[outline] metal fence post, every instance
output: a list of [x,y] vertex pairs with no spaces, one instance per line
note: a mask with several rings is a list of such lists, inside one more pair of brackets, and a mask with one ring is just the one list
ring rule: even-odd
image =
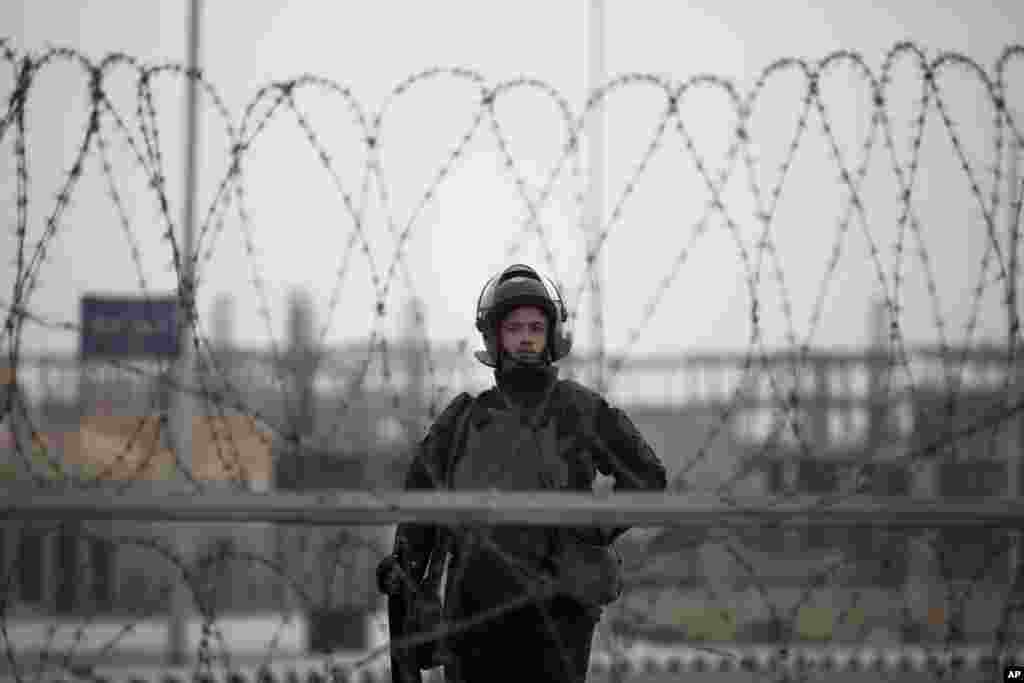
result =
[[[587,265],[590,269],[590,284],[592,289],[591,306],[592,325],[591,330],[594,353],[594,388],[602,394],[605,390],[606,375],[605,369],[602,276],[601,260],[596,250],[604,226],[606,181],[605,136],[606,108],[603,101],[595,101],[594,109],[587,113],[589,120],[586,133],[587,145],[588,188],[586,197],[588,228],[585,242],[588,250],[593,250]],[[587,85],[592,95],[605,85],[605,15],[604,0],[588,0],[586,14]]]
[[[191,0],[188,15],[188,73],[186,87],[186,128],[181,263],[181,314],[178,324],[179,328],[178,389],[175,395],[172,430],[174,434],[175,448],[181,466],[191,467],[193,459],[192,437],[194,404],[190,391],[194,385],[195,369],[192,348],[192,317],[195,311],[194,232],[197,171],[196,156],[198,144],[198,85],[197,80],[199,60],[201,0]],[[183,576],[181,581],[176,581],[172,590],[168,634],[168,663],[173,666],[183,666],[187,660],[187,629],[190,595]],[[174,544],[178,561],[186,562],[191,553],[193,541],[190,526],[174,528]]]
[[[1020,354],[1022,350],[1018,342],[1020,320],[1018,309],[1018,292],[1021,204],[1024,199],[1024,185],[1019,178],[1019,166],[1022,148],[1015,134],[1009,148],[1008,173],[1008,203],[1009,273],[1007,285],[1008,333],[1007,353],[1010,360],[1008,367],[1011,405],[1017,405],[1023,396]],[[1024,415],[1016,414],[1007,424],[1006,456],[1007,496],[1011,501],[1020,497],[1022,446],[1024,442]],[[1018,609],[1024,589],[1024,577],[1021,564],[1022,536],[1020,530],[1014,529],[1010,531],[1010,546],[1008,550],[1009,574],[1011,590],[1010,599],[1019,604],[1014,606]]]

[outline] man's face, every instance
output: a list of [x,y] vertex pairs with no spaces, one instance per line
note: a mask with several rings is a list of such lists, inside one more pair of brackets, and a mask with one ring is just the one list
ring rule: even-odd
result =
[[541,309],[533,306],[522,306],[514,309],[501,321],[499,328],[499,339],[502,350],[508,353],[529,353],[540,354],[545,351],[547,336],[547,318]]

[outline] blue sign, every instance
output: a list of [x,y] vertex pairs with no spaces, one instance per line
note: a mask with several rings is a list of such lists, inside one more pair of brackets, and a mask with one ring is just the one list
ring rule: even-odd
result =
[[80,353],[83,360],[99,358],[173,358],[178,356],[180,349],[178,334],[178,299],[173,296],[148,298],[140,297],[112,297],[91,295],[81,298],[81,316]]

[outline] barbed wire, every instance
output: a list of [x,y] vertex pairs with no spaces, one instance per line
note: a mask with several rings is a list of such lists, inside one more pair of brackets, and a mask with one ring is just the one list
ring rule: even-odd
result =
[[[169,427],[157,395],[152,395],[118,450],[97,473],[79,477],[48,448],[23,384],[25,325],[81,335],[81,325],[39,314],[30,304],[90,161],[96,165],[126,244],[142,298],[155,297],[143,263],[144,247],[118,182],[119,172],[141,171],[162,232],[199,365],[196,386],[182,386],[165,362],[155,369],[122,360],[104,361],[108,368],[200,399],[216,464],[233,486],[245,488],[251,479],[241,440],[254,435],[270,451],[271,467],[309,454],[337,452],[342,430],[366,418],[355,410],[376,367],[398,410],[402,391],[394,372],[410,350],[388,340],[389,301],[400,284],[414,297],[418,289],[407,255],[427,211],[476,145],[492,144],[523,211],[504,257],[515,258],[535,239],[541,265],[570,296],[570,328],[576,328],[588,296],[597,359],[609,388],[630,372],[630,356],[650,328],[701,240],[719,226],[732,242],[749,304],[750,331],[736,370],[737,381],[720,404],[699,448],[673,468],[673,490],[690,490],[689,476],[709,459],[760,386],[772,423],[757,452],[724,473],[715,490],[725,505],[737,505],[736,491],[762,458],[811,460],[828,448],[808,423],[809,413],[823,409],[820,386],[811,402],[801,389],[805,368],[816,361],[815,346],[853,227],[866,244],[870,272],[888,317],[888,347],[867,407],[905,397],[915,406],[932,399],[916,373],[903,328],[911,240],[920,266],[943,367],[942,430],[907,449],[906,462],[914,477],[941,455],[953,463],[983,460],[970,452],[980,434],[997,449],[1000,429],[1014,429],[1022,403],[1015,390],[1021,329],[1016,314],[1009,317],[1003,377],[991,393],[1000,405],[963,423],[966,376],[986,298],[995,286],[1007,288],[1000,304],[1010,313],[1016,307],[1013,257],[999,236],[1000,207],[1005,203],[1019,231],[1023,186],[1013,198],[1006,192],[1003,167],[1008,144],[1024,146],[1024,132],[1008,101],[1010,65],[1024,57],[1024,46],[1007,46],[991,72],[966,55],[944,51],[931,59],[920,45],[902,41],[887,52],[877,73],[856,51],[840,50],[817,61],[783,57],[764,68],[746,95],[728,78],[702,73],[680,82],[656,74],[626,73],[588,94],[580,114],[557,88],[537,78],[521,77],[492,84],[479,72],[461,67],[425,69],[396,85],[379,111],[372,114],[346,85],[309,73],[257,89],[236,120],[219,90],[202,75],[175,64],[148,64],[119,53],[96,60],[68,47],[24,52],[0,38],[0,58],[12,67],[12,85],[0,123],[0,145],[9,142],[14,163],[13,276],[2,337],[10,370],[0,420],[27,430],[12,429],[14,458],[33,486],[101,487],[116,495],[139,483],[161,458]],[[271,128],[289,116],[340,200],[336,238],[341,250],[321,325],[306,349],[281,349],[273,332],[271,289],[257,246],[247,178],[250,161]],[[681,151],[707,196],[701,211],[616,354],[603,346],[605,317],[596,265],[614,235],[629,229],[628,212],[657,158]],[[108,534],[77,528],[81,539],[118,548],[137,546],[155,552],[188,587],[203,624],[195,674],[212,675],[218,610],[211,568],[235,562],[265,570],[284,583],[305,609],[332,603],[331,587],[312,593],[317,554],[327,577],[342,571],[342,547],[382,553],[381,544],[342,529],[292,534],[305,567],[297,570],[279,547],[277,556],[225,546],[187,558],[155,537]],[[937,119],[986,228],[978,278],[969,295],[963,345],[950,340],[937,271],[918,209],[926,127]],[[201,217],[195,253],[182,253],[169,194],[156,85],[194,81],[222,125],[228,162]],[[203,334],[196,297],[233,217],[237,220],[261,322],[269,339],[269,369],[281,408],[258,409],[225,355]],[[824,273],[813,295],[805,333],[798,335],[793,286],[785,273],[776,235],[780,203],[816,124],[843,199]],[[447,81],[469,86],[470,118],[405,216],[399,216],[382,155],[393,110],[414,91]],[[30,102],[41,73],[68,63],[86,77],[87,121],[34,245],[30,243],[30,204],[36,201],[29,162]],[[590,225],[583,174],[587,124],[610,101],[653,90],[663,99],[659,115],[601,226]],[[303,433],[294,354],[306,353],[309,376],[325,369],[327,340],[359,256],[365,263],[374,299],[372,322],[334,402],[331,428],[314,444]],[[851,578],[865,550],[835,546],[829,560],[811,571],[796,600],[784,608],[739,529],[721,528],[673,550],[683,554],[718,545],[752,585],[775,625],[793,624],[822,588],[850,590],[852,611],[868,591]],[[553,163],[535,188],[514,153],[499,105],[522,93],[553,104],[562,139]],[[1000,562],[1009,563],[1011,544],[1001,541],[989,550],[962,589],[949,547],[939,534],[923,538],[937,560],[949,625],[939,647],[950,655],[965,637],[964,607]],[[775,182],[761,180],[752,124],[771,85],[794,74],[802,83],[795,125],[786,138]],[[971,161],[950,104],[946,81],[954,78],[980,85],[992,107],[991,191],[985,198],[983,172]],[[366,157],[355,181],[346,182],[323,134],[300,102],[309,93],[342,101]],[[844,70],[868,90],[870,121],[852,159],[844,149],[826,91]],[[427,307],[419,300],[411,308],[429,399],[411,420],[421,428],[436,416],[456,384],[442,381],[441,352],[426,334]],[[897,212],[889,267],[867,214],[867,183],[879,152],[893,175]],[[721,159],[705,154],[683,107],[703,92],[723,96],[733,117]],[[542,219],[563,181],[570,189],[580,235],[587,234],[581,263],[569,273],[559,261],[553,227]],[[907,438],[896,434],[846,458],[852,488],[818,497],[814,510],[874,489],[868,472],[884,448],[901,446]],[[919,75],[905,157],[901,160],[891,113],[896,69],[908,61]],[[23,668],[10,632],[16,578],[25,559],[18,556],[3,568],[0,631],[9,665],[20,682]],[[785,344],[796,353],[782,363],[768,345],[762,289],[767,279],[778,293]],[[1011,576],[991,642],[992,658],[1004,657],[1013,641],[1018,577]],[[114,72],[135,75],[134,108],[119,109],[109,91]],[[783,628],[772,671],[793,665],[797,631]],[[171,448],[176,473],[196,492],[209,488]],[[653,623],[649,615],[624,603],[614,614],[636,628]],[[89,625],[82,624],[58,666],[71,671]],[[381,230],[393,243],[375,251],[373,205],[382,210]],[[754,203],[750,217],[730,199],[740,186]],[[372,666],[386,650],[379,646],[353,665],[352,672]],[[711,605],[725,601],[720,590],[707,581],[701,588]],[[628,628],[610,641],[621,653],[632,637]],[[779,501],[798,495],[797,485],[784,480]],[[196,267],[194,284],[181,277],[186,258]],[[225,426],[233,415],[244,418],[246,433]],[[46,538],[69,529],[56,525],[36,531]],[[117,150],[124,148],[132,168],[118,167]],[[229,649],[222,640],[220,658],[233,671]],[[113,653],[128,627],[102,650]],[[914,621],[910,604],[902,605],[902,619]],[[362,600],[371,601],[373,586],[364,583]],[[867,621],[858,627],[858,641],[869,635]],[[72,574],[92,572],[86,560]],[[54,646],[52,633],[39,669]],[[697,646],[729,658],[724,649]],[[343,675],[325,665],[324,676]],[[277,644],[283,622],[270,638]]]

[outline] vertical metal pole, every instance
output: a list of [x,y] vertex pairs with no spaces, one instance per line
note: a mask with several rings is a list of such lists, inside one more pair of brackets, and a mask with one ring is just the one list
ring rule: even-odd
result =
[[[1020,393],[1018,385],[1019,374],[1016,370],[1018,365],[1016,356],[1019,319],[1017,298],[1018,294],[1017,282],[1019,267],[1019,227],[1017,223],[1018,181],[1019,146],[1015,135],[1009,144],[1008,174],[1007,227],[1010,252],[1007,285],[1007,299],[1008,329],[1007,350],[1013,359],[1013,364],[1008,370],[1012,373],[1011,378],[1014,389],[1013,393],[1016,398]],[[1008,465],[1008,494],[1012,497],[1017,497],[1019,484],[1016,474],[1016,466],[1020,448],[1020,433],[1017,429],[1011,435]]]
[[[589,262],[592,297],[592,332],[595,355],[594,378],[596,391],[605,391],[604,356],[603,296],[602,292],[603,272],[598,254],[594,251],[604,222],[604,212],[606,181],[605,142],[605,105],[601,103],[588,113],[587,148],[589,185],[587,194],[588,212],[588,249],[593,260]],[[605,83],[605,15],[604,0],[588,0],[587,33],[587,90],[592,93]]]
[[[185,466],[192,466],[192,452],[193,400],[187,389],[194,386],[195,369],[192,348],[191,320],[195,312],[194,278],[194,229],[197,176],[198,121],[197,80],[193,75],[199,68],[201,0],[190,0],[187,29],[188,41],[187,64],[189,75],[186,85],[186,131],[185,150],[181,281],[182,297],[179,322],[180,355],[178,360],[177,375],[179,389],[175,393],[172,429],[179,461]],[[189,592],[181,579],[177,579],[172,592],[168,636],[168,663],[172,666],[183,666],[187,660],[187,631]],[[190,535],[188,527],[178,527],[175,531],[175,543],[179,559],[185,562],[190,552]]]
[[[588,185],[586,198],[587,230],[586,240],[588,257],[585,263],[589,270],[589,278],[591,289],[591,338],[594,352],[593,369],[594,390],[604,393],[606,386],[604,368],[605,362],[602,283],[603,277],[602,262],[596,249],[600,233],[604,225],[604,214],[606,175],[605,150],[605,106],[603,101],[586,113],[587,123],[586,137]],[[588,97],[605,84],[605,47],[604,0],[587,0],[586,21],[586,87]],[[621,683],[623,676],[618,666],[618,647],[613,648],[612,670],[609,679],[613,683]]]
[[[1007,352],[1013,360],[1006,370],[1010,373],[1012,402],[1017,403],[1022,395],[1020,361],[1018,356],[1021,350],[1017,341],[1019,331],[1018,294],[1020,223],[1020,203],[1023,199],[1019,173],[1019,164],[1021,160],[1021,148],[1015,133],[1011,130],[1012,140],[1009,146],[1008,177],[1008,231],[1010,254],[1007,288],[1008,330]],[[1021,494],[1020,487],[1022,446],[1024,442],[1024,416],[1018,415],[1008,424],[1007,445],[1007,496],[1015,501]],[[1009,559],[1010,581],[1016,592],[1020,591],[1018,574],[1021,570],[1020,561],[1022,538],[1019,530],[1010,530]],[[1013,599],[1020,600],[1021,595],[1013,595]]]

